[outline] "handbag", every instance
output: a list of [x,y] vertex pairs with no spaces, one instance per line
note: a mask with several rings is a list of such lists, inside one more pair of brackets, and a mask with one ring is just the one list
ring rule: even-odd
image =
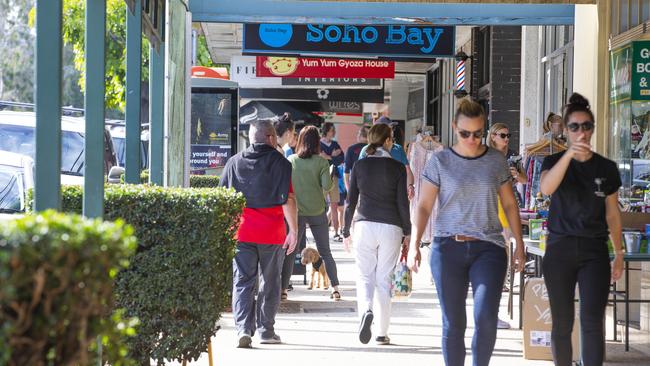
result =
[[400,258],[394,269],[393,274],[391,278],[391,295],[394,297],[407,297],[411,295],[412,289],[412,274],[406,263],[407,263],[407,259],[408,247],[405,246],[402,250]]

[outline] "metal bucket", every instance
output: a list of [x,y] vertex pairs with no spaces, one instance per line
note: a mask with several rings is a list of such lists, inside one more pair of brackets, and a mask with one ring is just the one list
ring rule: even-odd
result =
[[639,232],[623,232],[624,239],[627,253],[640,253],[640,246],[641,240],[643,235]]

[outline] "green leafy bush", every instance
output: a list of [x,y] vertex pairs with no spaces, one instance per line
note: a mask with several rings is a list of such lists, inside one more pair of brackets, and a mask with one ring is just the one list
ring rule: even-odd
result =
[[215,188],[219,186],[220,178],[219,176],[203,175],[190,175],[190,187],[195,188]]
[[[219,176],[203,175],[190,175],[190,188],[218,188],[220,179]],[[147,184],[149,180],[149,174],[147,170],[140,173],[140,180],[142,184]],[[120,183],[125,183],[124,176],[123,174],[120,178]]]
[[[106,343],[112,344],[118,358],[126,358],[118,351],[124,338],[119,330],[131,329],[131,324],[122,322],[119,312],[111,316],[114,305],[114,281],[118,272],[128,266],[128,259],[135,252],[136,242],[132,228],[120,220],[113,223],[100,220],[88,220],[76,215],[66,215],[52,211],[36,215],[27,215],[18,219],[0,222],[0,365],[48,365],[89,364],[96,356],[94,343],[97,336],[102,334]],[[128,362],[114,362],[123,365]]]
[[[188,360],[197,359],[206,349],[209,339],[217,330],[216,323],[229,302],[232,283],[231,265],[236,244],[234,237],[245,201],[242,195],[226,189],[180,188],[167,188],[145,185],[112,185],[105,186],[105,218],[109,220],[120,218],[134,227],[138,243],[137,253],[131,262],[130,268],[119,273],[116,283],[117,305],[126,309],[126,316],[139,318],[137,334],[129,343],[130,355],[144,364],[152,357],[162,365],[163,359]],[[80,212],[82,205],[82,190],[78,187],[63,187],[63,211]]]

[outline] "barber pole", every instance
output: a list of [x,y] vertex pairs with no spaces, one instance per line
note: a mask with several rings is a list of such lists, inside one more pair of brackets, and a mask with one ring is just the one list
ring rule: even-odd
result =
[[457,98],[464,98],[469,94],[465,88],[465,61],[469,58],[464,52],[460,51],[454,56],[457,62],[456,69],[456,86],[454,94]]
[[457,63],[456,70],[456,90],[464,90],[465,88],[465,61],[460,59]]

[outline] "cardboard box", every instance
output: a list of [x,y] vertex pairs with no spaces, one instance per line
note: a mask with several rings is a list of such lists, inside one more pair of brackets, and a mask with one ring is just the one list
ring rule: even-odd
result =
[[[552,322],[550,306],[546,287],[543,278],[529,278],[526,282],[524,290],[523,317],[524,349],[524,358],[531,360],[552,360],[551,339]],[[576,316],[572,336],[573,360],[580,360],[578,304],[576,302]]]

